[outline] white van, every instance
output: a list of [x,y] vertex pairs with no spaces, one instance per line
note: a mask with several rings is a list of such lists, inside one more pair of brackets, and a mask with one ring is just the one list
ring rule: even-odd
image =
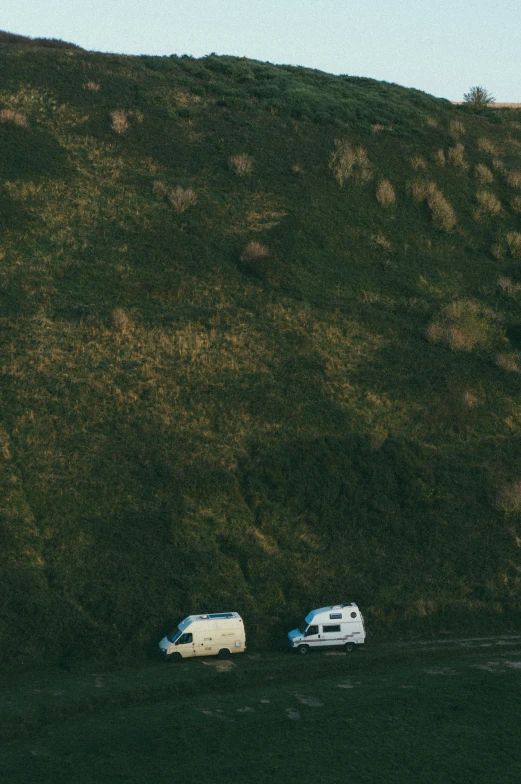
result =
[[233,653],[240,653],[246,650],[245,631],[243,621],[239,614],[234,612],[200,615],[191,615],[180,622],[176,630],[162,639],[159,644],[162,655],[170,659],[176,659],[216,655],[221,658],[227,658]]
[[353,651],[356,646],[364,643],[366,634],[363,617],[356,603],[349,603],[312,610],[306,617],[300,628],[292,630],[288,634],[291,649],[302,655],[308,653],[311,649],[327,647],[342,647],[348,651]]

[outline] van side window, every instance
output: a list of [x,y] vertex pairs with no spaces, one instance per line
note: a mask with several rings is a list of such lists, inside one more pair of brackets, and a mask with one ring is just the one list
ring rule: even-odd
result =
[[336,632],[340,632],[340,625],[324,625],[323,628],[323,632],[326,633]]
[[318,625],[311,625],[313,626],[309,626],[305,633],[305,637],[318,634]]
[[342,614],[340,613],[331,613],[328,617],[332,620],[341,620],[342,618]]
[[177,644],[183,644],[192,643],[193,638],[191,633],[186,633],[181,636],[177,642]]

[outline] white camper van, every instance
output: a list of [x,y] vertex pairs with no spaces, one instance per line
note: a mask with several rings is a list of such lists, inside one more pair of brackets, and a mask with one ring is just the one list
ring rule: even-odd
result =
[[306,617],[300,628],[292,630],[288,634],[291,649],[303,655],[316,648],[333,647],[342,647],[348,651],[353,651],[356,646],[364,643],[366,634],[362,615],[356,603],[348,603],[312,610]]
[[158,645],[165,658],[176,659],[216,655],[222,658],[227,658],[233,653],[240,653],[246,651],[246,644],[244,624],[239,614],[234,612],[200,615],[191,615],[180,622],[176,630],[162,639]]

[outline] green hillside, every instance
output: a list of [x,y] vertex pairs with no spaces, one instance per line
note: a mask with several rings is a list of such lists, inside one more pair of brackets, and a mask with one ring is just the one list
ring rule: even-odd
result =
[[0,335],[0,592],[0,656],[2,660],[144,653],[176,620],[194,611],[239,610],[247,622],[250,644],[279,645],[287,629],[314,605],[357,600],[375,631],[474,625],[482,629],[511,627],[519,617],[521,524],[521,112],[500,109],[477,112],[397,85],[229,57],[129,57],[91,53],[56,42],[14,42],[4,35],[0,42]]

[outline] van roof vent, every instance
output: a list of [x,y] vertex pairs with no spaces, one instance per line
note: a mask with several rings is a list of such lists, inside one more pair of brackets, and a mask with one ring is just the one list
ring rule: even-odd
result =
[[220,618],[230,618],[234,617],[234,613],[216,613],[212,614],[209,614],[207,617],[211,619]]

